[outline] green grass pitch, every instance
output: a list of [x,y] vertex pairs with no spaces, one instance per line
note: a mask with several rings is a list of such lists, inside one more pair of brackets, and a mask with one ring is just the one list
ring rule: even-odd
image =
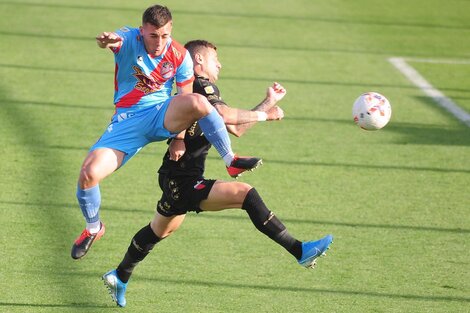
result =
[[[174,20],[173,38],[183,43],[191,39],[208,39],[217,45],[223,68],[218,83],[225,101],[235,107],[250,108],[259,103],[272,81],[280,81],[289,91],[281,104],[286,114],[284,121],[258,124],[244,137],[232,140],[235,151],[264,157],[264,166],[240,179],[257,187],[269,208],[279,216],[293,235],[301,240],[312,240],[331,232],[336,237],[331,249],[312,272],[299,267],[289,254],[257,231],[241,210],[188,215],[181,229],[161,243],[136,270],[128,289],[125,312],[468,312],[470,305],[470,128],[437,105],[387,60],[392,57],[433,60],[433,62],[409,62],[424,78],[463,109],[470,113],[470,1],[378,1],[370,0],[214,1],[176,1],[160,2],[171,7]],[[152,143],[122,169],[101,183],[103,219],[108,231],[83,260],[77,262],[70,259],[70,246],[85,224],[75,198],[77,174],[88,149],[102,133],[113,112],[113,53],[98,49],[93,38],[102,31],[140,25],[141,14],[151,1],[117,1],[14,0],[0,2],[0,312],[117,312],[99,277],[118,264],[135,232],[152,218],[156,201],[160,196],[155,174],[167,145]],[[391,123],[378,132],[365,132],[352,123],[351,110],[354,99],[365,91],[379,91],[391,101],[393,111]],[[228,179],[222,162],[213,151],[208,160],[207,177]]]

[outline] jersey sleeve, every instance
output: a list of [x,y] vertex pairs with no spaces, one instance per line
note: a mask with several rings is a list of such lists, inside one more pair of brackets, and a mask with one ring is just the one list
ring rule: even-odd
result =
[[113,48],[111,48],[114,54],[118,54],[121,50],[126,50],[126,46],[128,46],[130,42],[130,38],[134,36],[138,36],[135,33],[135,29],[131,28],[125,26],[115,31],[115,34],[122,38],[122,43],[119,47]]
[[176,73],[176,85],[180,87],[184,86],[194,81],[193,62],[190,55],[188,51],[184,50],[185,54],[182,62],[178,67]]

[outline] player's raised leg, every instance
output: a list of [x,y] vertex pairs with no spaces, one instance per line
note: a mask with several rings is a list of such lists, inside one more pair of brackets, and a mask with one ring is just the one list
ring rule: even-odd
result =
[[83,215],[86,221],[86,227],[75,241],[72,247],[71,256],[75,259],[80,259],[87,253],[94,241],[98,240],[104,234],[105,230],[104,224],[100,222],[99,211],[101,200],[101,196],[99,186],[99,182],[116,170],[122,163],[124,157],[124,153],[117,150],[106,148],[100,148],[90,152],[84,162],[81,169],[78,183],[76,196]]
[[286,249],[292,255],[296,258],[299,264],[307,268],[313,268],[318,257],[324,255],[329,246],[332,242],[332,236],[329,235],[317,241],[302,242],[292,237],[282,222],[267,207],[256,189],[245,183],[235,182],[226,182],[218,180],[213,186],[207,199],[201,202],[201,209],[204,211],[218,211],[227,208],[240,208],[246,211],[255,227],[261,232]]
[[254,226],[261,232],[283,247],[297,259],[301,258],[301,242],[291,236],[282,222],[275,216],[273,212],[268,209],[255,189],[248,184],[239,182],[227,182],[218,180],[212,188],[207,199],[201,202],[201,209],[205,211],[216,211],[228,208],[240,208],[246,211]]
[[261,158],[236,156],[232,151],[230,138],[223,119],[203,95],[196,94],[182,94],[184,95],[175,96],[171,101],[169,105],[165,116],[164,125],[166,129],[172,132],[178,132],[189,127],[193,122],[197,120],[208,141],[214,146],[226,164],[229,175],[236,178],[245,171],[254,169],[259,166],[262,162]]

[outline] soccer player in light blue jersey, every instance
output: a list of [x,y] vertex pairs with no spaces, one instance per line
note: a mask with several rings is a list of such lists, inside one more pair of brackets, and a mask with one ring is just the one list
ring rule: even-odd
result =
[[[172,25],[172,14],[166,6],[154,5],[145,10],[142,19],[142,25],[138,28],[124,27],[115,32],[104,32],[95,38],[100,48],[108,48],[113,51],[115,58],[115,92],[114,96],[115,112],[108,127],[100,138],[91,148],[81,167],[76,193],[79,204],[86,221],[86,227],[78,238],[74,242],[71,253],[72,258],[79,259],[87,253],[93,242],[101,237],[105,231],[104,224],[100,221],[99,212],[101,200],[99,185],[101,181],[122,166],[148,143],[169,138],[183,138],[185,129],[197,121],[210,143],[214,146],[225,162],[229,175],[236,178],[245,171],[252,170],[261,164],[261,159],[252,157],[239,157],[232,152],[230,140],[224,121],[204,96],[192,93],[192,83],[194,79],[192,58],[185,48],[171,37]],[[173,140],[170,150],[171,158],[176,161],[185,153],[184,140]],[[171,96],[172,87],[175,82],[178,95]],[[266,119],[265,114],[259,114],[260,120]]]

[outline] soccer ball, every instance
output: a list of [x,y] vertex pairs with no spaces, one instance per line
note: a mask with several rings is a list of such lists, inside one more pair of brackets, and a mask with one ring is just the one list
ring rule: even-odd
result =
[[363,129],[368,130],[377,130],[383,128],[390,120],[392,111],[391,106],[387,98],[380,94],[375,92],[367,92],[358,97],[355,101],[353,107],[352,112],[353,118],[355,123]]

